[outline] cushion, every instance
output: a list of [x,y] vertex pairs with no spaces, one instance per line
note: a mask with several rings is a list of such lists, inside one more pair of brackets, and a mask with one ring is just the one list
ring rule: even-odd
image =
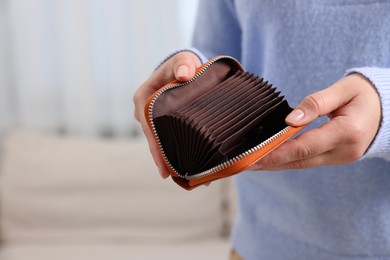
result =
[[207,187],[203,186],[192,191],[184,191],[169,179],[163,180],[158,174],[145,140],[108,140],[73,138],[36,134],[18,130],[8,135],[4,145],[0,179],[1,233],[4,242],[44,242],[67,241],[71,242],[113,240],[130,240],[138,243],[154,241],[190,241],[195,239],[218,237],[226,226],[226,218],[223,214],[222,206],[224,199],[221,190],[223,182],[216,182]]
[[228,240],[218,238],[179,243],[167,243],[129,244],[118,243],[90,244],[80,243],[76,245],[74,244],[52,244],[48,245],[26,244],[8,245],[3,247],[0,251],[0,259],[3,260],[105,260],[109,259],[122,260],[136,259],[149,260],[163,259],[176,260],[208,260],[229,259],[230,244]]

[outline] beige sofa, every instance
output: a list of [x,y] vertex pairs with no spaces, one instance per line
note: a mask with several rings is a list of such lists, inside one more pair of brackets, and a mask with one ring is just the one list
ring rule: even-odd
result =
[[190,192],[181,189],[169,179],[164,181],[158,176],[144,140],[101,140],[48,136],[19,131],[12,131],[3,143],[0,182],[0,213],[1,237],[0,260],[34,260],[91,259],[95,260],[110,259],[228,259],[230,247],[228,236],[234,210],[234,204],[230,180],[216,182],[208,187],[201,187]]

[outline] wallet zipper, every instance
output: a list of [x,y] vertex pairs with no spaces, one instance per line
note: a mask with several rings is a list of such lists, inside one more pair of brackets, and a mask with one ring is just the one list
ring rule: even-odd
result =
[[231,59],[240,64],[236,59],[230,56],[219,56],[206,63],[202,69],[198,71],[192,79],[186,82],[184,82],[166,86],[156,92],[149,105],[148,112],[149,122],[151,126],[153,134],[160,150],[166,162],[171,169],[176,175],[181,177],[187,180],[192,180],[201,178],[207,176],[212,175],[228,167],[247,156],[265,147],[279,137],[283,135],[288,132],[292,127],[288,126],[266,140],[254,147],[236,156],[231,159],[212,168],[203,172],[193,175],[189,176],[188,173],[184,175],[179,173],[172,165],[169,161],[162,146],[161,142],[157,133],[155,125],[153,119],[153,108],[155,103],[159,96],[168,90],[184,86],[194,81],[200,76],[213,64],[218,61],[222,59]]

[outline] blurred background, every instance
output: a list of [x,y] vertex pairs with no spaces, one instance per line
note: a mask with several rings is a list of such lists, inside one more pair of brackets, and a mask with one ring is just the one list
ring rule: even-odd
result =
[[102,135],[128,136],[135,133],[136,125],[132,116],[132,94],[137,87],[153,70],[163,58],[175,49],[189,46],[197,5],[196,0],[111,0],[0,0],[0,132],[2,133],[11,126],[17,126],[33,130],[55,132],[59,131],[77,135]]
[[0,0],[0,260],[122,259],[227,259],[230,247],[228,239],[234,214],[234,193],[230,180],[218,181],[207,188],[202,187],[190,192],[184,191],[169,179],[164,181],[159,177],[145,141],[133,116],[132,94],[168,54],[180,48],[189,47],[197,9],[197,0]]

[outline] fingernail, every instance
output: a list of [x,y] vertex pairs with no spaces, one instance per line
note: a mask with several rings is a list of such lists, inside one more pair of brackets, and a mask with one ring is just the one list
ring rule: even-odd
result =
[[188,77],[189,75],[189,70],[187,66],[186,65],[183,65],[179,66],[176,72],[176,76],[179,77]]
[[296,109],[290,113],[286,118],[286,122],[287,121],[291,123],[300,123],[298,122],[304,118],[304,112],[300,109]]

